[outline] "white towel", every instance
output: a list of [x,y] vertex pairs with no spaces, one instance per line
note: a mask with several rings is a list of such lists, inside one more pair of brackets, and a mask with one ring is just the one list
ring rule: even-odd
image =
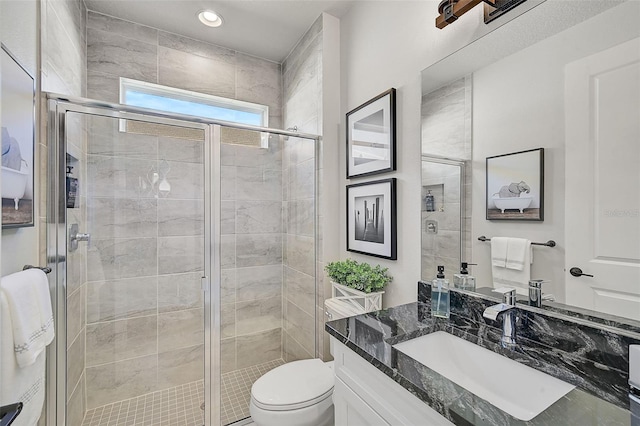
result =
[[[530,272],[532,260],[532,253],[530,240],[514,238],[500,238],[492,237],[492,267],[493,283],[495,288],[504,287],[512,287],[516,289],[517,294],[528,295],[528,283],[530,279]],[[504,266],[497,266],[493,260],[494,258],[501,259],[503,254],[504,246],[506,244],[506,251],[504,261]],[[493,250],[494,246],[493,244],[494,240],[498,240],[498,254],[494,255]]]
[[492,237],[491,240],[491,261],[492,266],[497,267],[506,267],[506,262],[509,238],[503,237]]
[[21,368],[18,364],[14,354],[13,333],[11,322],[10,311],[4,292],[0,291],[0,332],[2,337],[0,341],[0,407],[21,401],[24,405],[21,413],[11,426],[31,426],[36,425],[41,415],[45,397],[45,366],[46,354],[42,351],[31,365]]
[[23,368],[32,365],[54,337],[54,329],[52,309],[47,278],[43,271],[36,269],[30,269],[2,277],[0,287],[6,298],[9,309],[13,338],[15,358],[19,366]]

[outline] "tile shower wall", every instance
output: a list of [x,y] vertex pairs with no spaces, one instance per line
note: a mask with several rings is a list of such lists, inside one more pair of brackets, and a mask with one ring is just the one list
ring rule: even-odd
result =
[[[320,249],[316,260],[316,252],[322,245],[320,229],[316,237],[314,226],[314,218],[321,224],[322,216],[315,217],[314,209],[319,215],[320,209],[314,205],[315,178],[315,150],[312,141],[291,138],[283,153],[283,178],[285,185],[283,210],[286,236],[284,258],[284,355],[286,361],[309,358],[317,356],[323,357],[324,321],[324,288],[320,278],[324,275]],[[283,63],[284,128],[296,126],[300,132],[322,134],[322,78],[323,16],[320,16],[302,38]],[[319,281],[316,287],[316,273]]]
[[[441,202],[450,204],[454,201],[467,200],[464,204],[462,238],[464,247],[463,254],[464,260],[471,262],[471,164],[472,144],[471,123],[472,117],[471,76],[470,75],[422,96],[422,154],[461,160],[465,162],[465,178],[462,197],[458,196],[460,192],[452,188],[453,179],[450,166],[445,166],[429,163],[430,172],[425,172],[425,161],[423,160],[422,229],[422,278],[428,280],[433,279],[436,265],[444,263],[449,276],[458,271],[457,261],[453,262],[451,258],[457,258],[458,248],[451,244],[452,239],[457,238],[455,225],[459,220],[459,207],[452,205],[436,205],[436,210],[442,206],[446,212],[425,213],[424,197],[426,193],[427,185],[442,185]],[[425,232],[425,220],[438,220],[442,232],[435,236]],[[439,198],[436,194],[436,204]]]
[[89,98],[119,103],[119,78],[123,77],[224,97],[269,105],[269,127],[281,128],[281,68],[279,64],[246,55],[232,50],[90,11],[87,20],[87,94]]
[[[40,3],[41,23],[41,89],[45,91],[81,97],[86,96],[86,8],[83,1],[71,0],[47,0]],[[86,408],[84,389],[86,377],[84,352],[85,348],[86,244],[68,256],[66,297],[68,313],[67,330],[67,417],[70,425],[80,425]],[[39,169],[39,194],[40,264],[46,264],[46,235],[48,151],[46,120],[40,120],[42,124],[40,131],[41,138],[38,145]],[[68,152],[75,157],[73,176],[79,178],[81,182],[86,182],[86,138],[84,121],[78,117],[69,117],[67,128]],[[69,223],[78,223],[82,231],[86,225],[86,189],[81,183],[77,207],[66,211]],[[43,101],[41,105],[41,114],[46,114],[46,105]]]
[[[204,353],[203,314],[200,278],[203,274],[204,262],[203,141],[123,132],[119,128],[119,120],[103,117],[88,117],[87,225],[92,238],[87,254],[86,320],[86,403],[88,409],[202,379]],[[164,196],[157,194],[158,183],[153,184],[155,171],[170,184],[170,191]]]
[[249,131],[232,131],[222,128],[221,135],[221,300],[221,354],[222,374],[282,358],[282,293],[283,271],[282,180],[282,138],[271,134],[268,141],[268,148],[240,145],[260,137],[260,133]]

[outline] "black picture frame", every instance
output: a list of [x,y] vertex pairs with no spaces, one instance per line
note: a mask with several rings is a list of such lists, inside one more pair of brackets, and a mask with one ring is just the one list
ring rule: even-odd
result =
[[346,118],[347,178],[362,177],[383,173],[396,170],[396,88],[391,88],[347,113]]
[[544,147],[534,149],[499,155],[486,158],[486,220],[495,220],[544,221]]
[[353,252],[386,259],[397,260],[397,219],[396,178],[387,179],[354,184],[346,186],[347,210],[346,214],[347,226],[347,250]]
[[2,228],[34,227],[34,209],[36,188],[34,184],[35,152],[35,81],[33,77],[3,43],[1,47],[2,85],[2,188],[0,193],[2,197]]

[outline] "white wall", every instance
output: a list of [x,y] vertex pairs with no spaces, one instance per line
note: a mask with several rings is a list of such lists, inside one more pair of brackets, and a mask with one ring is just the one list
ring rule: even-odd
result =
[[[26,0],[22,1],[1,1],[0,26],[0,40],[30,73],[33,77],[37,79],[37,45],[38,5],[36,0]],[[34,227],[2,230],[2,245],[5,249],[2,253],[0,271],[4,275],[21,270],[24,264],[38,264],[38,242],[39,234],[38,219],[37,184],[39,176],[37,168],[35,168],[34,189],[36,191],[34,199],[34,219],[36,224]],[[34,155],[34,164],[38,164],[37,149]]]

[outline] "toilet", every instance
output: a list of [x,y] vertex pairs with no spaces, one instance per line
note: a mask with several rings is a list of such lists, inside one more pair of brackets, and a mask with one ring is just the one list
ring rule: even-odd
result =
[[330,426],[334,424],[334,411],[332,399],[334,384],[334,374],[332,366],[319,359],[308,359],[291,362],[278,367],[270,371],[258,379],[253,385],[251,390],[250,413],[253,421],[259,426]]
[[[333,362],[326,363],[318,359],[308,359],[291,362],[278,367],[270,371],[258,379],[253,385],[251,391],[250,411],[252,419],[258,426],[334,426],[334,409],[332,399],[334,384]],[[325,304],[326,320],[333,320],[359,314],[364,311],[357,311],[353,307],[338,300],[326,299]]]

